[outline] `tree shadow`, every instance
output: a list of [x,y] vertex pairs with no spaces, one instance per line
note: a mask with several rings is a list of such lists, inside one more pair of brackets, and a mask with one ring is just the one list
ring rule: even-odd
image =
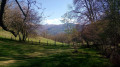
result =
[[[12,65],[10,66],[21,67],[109,67],[110,65],[107,60],[103,60],[102,58],[96,57],[92,57],[91,55],[87,54],[74,54],[70,52],[68,53],[63,53],[55,54],[50,56],[44,57],[40,57],[26,58],[19,59],[20,60],[23,60],[21,61],[23,62],[19,61]],[[18,60],[17,58],[14,59],[17,59]]]
[[[84,49],[83,48],[81,53],[79,49],[79,53],[72,53],[72,51],[71,50],[66,52],[55,53],[45,56],[44,55],[41,57],[37,56],[35,57],[31,57],[27,55],[24,54],[26,53],[30,53],[34,52],[38,50],[37,48],[33,49],[33,46],[39,47],[38,46],[36,45],[27,45],[27,46],[25,45],[29,43],[20,43],[22,42],[18,43],[19,42],[15,41],[8,39],[3,39],[1,43],[0,44],[0,60],[2,61],[5,60],[9,60],[11,59],[18,60],[14,63],[9,65],[11,66],[8,67],[109,67],[110,64],[109,64],[108,60],[107,60],[96,55],[95,56],[91,55],[95,53],[90,53],[95,51],[94,50]],[[59,49],[64,50],[70,48],[68,47],[63,46],[65,47],[60,46],[62,45],[58,46],[53,46],[54,45],[50,46],[42,46],[46,51],[48,49],[52,49],[56,50]],[[5,58],[1,58],[1,57],[3,57]],[[41,47],[40,45],[39,48],[40,47]]]

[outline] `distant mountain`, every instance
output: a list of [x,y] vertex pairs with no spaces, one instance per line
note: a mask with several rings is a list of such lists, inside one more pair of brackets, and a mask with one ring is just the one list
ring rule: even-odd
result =
[[[40,26],[39,30],[38,34],[39,32],[39,34],[44,31],[45,31],[49,34],[54,35],[61,33],[65,33],[66,27],[66,25],[64,24],[57,25],[53,25],[45,24],[47,25],[43,25],[42,28]],[[75,24],[70,23],[70,25],[72,25],[74,27],[77,25]]]
[[41,29],[41,26],[39,29],[39,33],[41,33],[45,31],[49,34],[53,35],[61,33],[64,33],[65,32],[65,28],[64,24],[60,24],[62,25],[43,25]]

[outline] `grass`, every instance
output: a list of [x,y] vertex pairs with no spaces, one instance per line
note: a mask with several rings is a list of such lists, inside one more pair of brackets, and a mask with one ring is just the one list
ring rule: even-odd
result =
[[[55,42],[54,40],[48,39],[38,36],[33,38],[31,38],[33,37],[29,38],[29,41],[38,42],[39,42],[40,39],[41,43],[47,43],[47,40],[49,44],[55,44]],[[5,31],[0,28],[0,37],[2,38],[6,38],[11,39],[12,36],[12,39],[16,40],[15,39],[15,37],[9,32]],[[62,45],[62,43],[58,42],[56,42],[56,44]],[[18,36],[16,39],[17,40],[18,40]],[[26,40],[28,41],[28,39]]]
[[[71,53],[74,51],[73,47],[65,45],[66,46],[62,46],[60,42],[55,43],[58,45],[54,45],[54,41],[49,39],[43,38],[42,37],[30,38],[30,41],[33,41],[34,43],[34,45],[30,42],[19,42],[17,38],[17,40],[11,40],[11,35],[13,38],[13,35],[11,33],[4,31],[1,29],[0,30],[0,67],[108,67],[112,66],[108,59],[104,58],[103,56],[99,54],[99,52],[93,49],[89,48],[84,48],[82,47],[78,48],[78,53]],[[41,44],[35,43],[35,42],[39,42],[40,39],[42,43]],[[48,41],[50,45],[46,45],[46,42]]]
[[31,45],[33,44],[26,42],[27,43],[23,43],[21,42],[8,39],[1,39],[0,37],[0,67],[107,67],[111,66],[111,65],[108,59],[102,57],[102,55],[98,54],[100,53],[94,50],[89,48],[90,49],[86,48],[82,48],[82,47],[78,49],[79,53],[71,53],[75,50],[73,49],[69,46],[70,47],[66,46],[62,46],[58,45],[57,46],[53,45],[52,46],[48,45],[50,46],[36,45]]

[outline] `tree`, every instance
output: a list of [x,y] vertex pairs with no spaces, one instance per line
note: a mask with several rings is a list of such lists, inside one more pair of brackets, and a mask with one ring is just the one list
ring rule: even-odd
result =
[[87,24],[91,24],[95,22],[99,19],[100,19],[98,15],[101,15],[99,11],[100,7],[99,6],[100,4],[98,0],[73,0],[74,6],[76,8],[72,11],[77,14],[77,22],[79,22],[82,26],[83,27],[81,31],[80,30],[81,34],[79,34],[81,38],[83,38],[85,42],[86,42],[88,47],[89,47],[89,43],[86,37],[82,37],[85,35],[81,33],[84,31],[84,26],[85,28]]
[[[69,10],[69,11],[65,13],[62,17],[62,18],[61,22],[64,23],[66,30],[65,28],[66,35],[67,33],[68,42],[72,42],[72,36],[74,29],[75,31],[75,26],[77,22],[76,21],[76,15],[73,11]],[[71,8],[72,8],[72,7],[71,6]]]
[[[74,4],[75,10],[73,10],[76,14],[77,12],[78,18],[77,16],[78,22],[84,23],[85,24],[83,30],[81,31],[82,35],[81,35],[83,39],[89,41],[87,42],[92,42],[97,45],[101,44],[105,46],[103,48],[106,46],[110,45],[110,47],[108,48],[108,46],[106,50],[106,48],[105,49],[104,53],[105,52],[108,58],[109,56],[110,58],[111,54],[114,54],[115,56],[115,52],[117,57],[118,57],[118,53],[119,49],[118,50],[119,46],[118,48],[120,41],[120,32],[119,34],[120,26],[120,17],[119,19],[120,15],[120,0],[74,0]],[[107,50],[110,49],[108,52]],[[115,60],[118,61],[118,59]],[[117,62],[116,62],[116,63],[120,64]],[[112,50],[111,48],[112,45]]]
[[81,22],[79,21],[84,21],[85,22],[86,21],[88,23],[93,23],[99,19],[101,18],[99,16],[103,15],[102,14],[101,12],[103,11],[99,9],[102,9],[100,5],[102,4],[98,1],[100,0],[73,0],[75,9],[73,11],[76,13],[78,13],[78,21]]
[[[85,20],[83,21],[85,24],[85,21],[89,23],[86,24],[88,24],[93,23],[99,20],[102,20],[103,18],[105,19],[106,17],[106,20],[111,20],[108,22],[110,22],[109,24],[107,33],[108,33],[109,30],[109,34],[108,34],[106,34],[106,36],[109,35],[111,36],[108,36],[108,37],[112,38],[111,42],[112,41],[114,41],[114,44],[119,42],[116,41],[120,38],[118,38],[119,36],[119,34],[118,33],[114,33],[118,31],[117,29],[119,29],[119,27],[120,27],[118,22],[120,21],[119,18],[120,20],[119,15],[120,17],[119,9],[120,11],[119,7],[120,7],[119,3],[120,1],[118,0],[74,0],[74,4],[75,8],[74,12],[77,13],[78,13],[78,21],[83,20]],[[83,18],[84,17],[86,18]],[[111,35],[110,34],[113,34]],[[116,38],[113,38],[114,37]]]
[[10,7],[6,9],[4,15],[4,20],[5,24],[9,29],[14,31],[19,37],[20,42],[21,40],[24,41],[25,41],[27,37],[31,34],[36,34],[36,30],[38,26],[38,25],[42,20],[42,13],[41,16],[40,15],[39,17],[37,12],[34,11],[36,10],[30,10],[29,9],[28,14],[26,18],[27,19],[25,19],[18,8],[16,7],[12,8],[14,7],[10,8]]
[[[1,4],[0,15],[0,26],[5,30],[11,32],[16,38],[17,34],[16,35],[15,31],[9,29],[4,23],[3,18],[5,10],[5,7],[8,1],[6,0],[1,0]],[[18,5],[18,6],[22,13],[24,17],[24,21],[25,21],[29,10],[33,3],[34,4],[37,2],[33,0],[27,0],[27,11],[25,13],[24,11],[20,4],[19,4],[18,0],[15,0],[15,1]]]
[[0,26],[5,30],[10,32],[16,37],[17,36],[14,31],[8,29],[5,25],[3,21],[3,17],[4,11],[6,4],[7,0],[3,0],[1,1],[1,5],[0,9],[1,7],[0,12]]
[[73,12],[71,11],[69,11],[65,13],[62,17],[61,22],[65,24],[66,28],[65,32],[66,30],[66,33],[70,34],[73,30],[74,26],[74,25],[76,22],[75,16]]
[[106,15],[105,15],[107,19],[111,20],[110,21],[109,25],[106,31],[107,36],[109,37],[107,38],[110,38],[112,46],[113,45],[118,46],[118,44],[120,43],[119,39],[120,41],[120,35],[119,31],[120,27],[120,22],[119,24],[120,20],[120,17],[119,19],[120,15],[120,7],[119,9],[120,5],[120,3],[119,5],[120,1],[118,0],[107,0],[106,2],[108,7],[106,11]]

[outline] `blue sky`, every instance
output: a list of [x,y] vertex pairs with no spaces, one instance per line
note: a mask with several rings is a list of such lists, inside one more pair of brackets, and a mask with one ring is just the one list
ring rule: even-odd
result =
[[42,7],[45,8],[46,8],[44,12],[45,17],[46,16],[50,16],[48,17],[47,17],[45,21],[47,25],[48,24],[61,24],[61,22],[59,21],[61,17],[64,13],[68,11],[68,6],[71,5],[72,5],[72,0],[40,0],[41,4],[42,2]]

